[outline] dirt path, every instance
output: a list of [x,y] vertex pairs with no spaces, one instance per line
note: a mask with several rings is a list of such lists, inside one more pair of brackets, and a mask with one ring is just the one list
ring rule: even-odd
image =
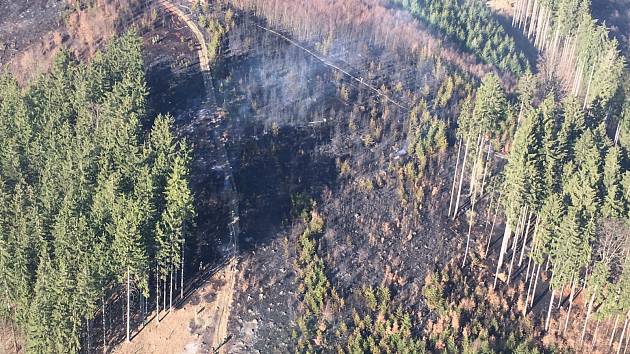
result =
[[[225,283],[217,292],[216,302],[213,306],[211,321],[215,328],[211,338],[210,348],[215,352],[224,353],[225,349],[224,344],[229,340],[227,331],[237,274],[238,234],[239,230],[238,225],[239,214],[238,209],[238,195],[235,188],[232,170],[227,153],[221,141],[221,128],[217,126],[214,130],[215,138],[221,148],[221,159],[225,167],[225,193],[230,205],[232,219],[230,223],[231,259],[223,274]],[[190,29],[196,37],[199,44],[198,52],[201,70],[204,74],[204,79],[207,95],[214,95],[211,78],[209,76],[210,63],[207,51],[207,47],[203,33],[199,30],[194,22],[182,11],[172,3],[166,0],[158,0],[159,4],[174,15],[180,18]],[[209,105],[216,103],[214,99],[209,99]]]
[[233,293],[236,281],[236,261],[233,257],[224,273],[227,279],[225,284],[217,294],[217,303],[212,321],[216,324],[214,332],[211,338],[211,343],[210,347],[214,349],[214,353],[226,353],[226,347],[224,346],[229,340],[227,332],[228,328],[228,323],[232,305]]
[[133,354],[144,353],[167,354],[179,353],[192,354],[200,352],[211,352],[203,348],[210,348],[208,339],[204,335],[208,329],[212,328],[217,300],[217,294],[222,286],[221,279],[223,271],[219,270],[190,296],[186,303],[174,308],[172,312],[164,311],[160,312],[160,322],[155,321],[155,314],[147,320],[147,324],[137,332],[129,343],[123,342],[112,351],[118,354]]
[[209,60],[205,38],[202,32],[198,28],[196,24],[187,15],[171,2],[167,0],[158,0],[158,4],[165,8],[169,12],[173,15],[176,16],[186,24],[188,28],[192,31],[196,38],[199,44],[198,52],[200,65],[202,71],[206,72],[210,70]]
[[[234,180],[233,170],[229,160],[229,156],[222,141],[223,131],[229,129],[229,125],[224,124],[218,126],[213,130],[216,143],[220,148],[220,155],[218,160],[222,162],[224,175],[224,199],[228,201],[230,210],[231,218],[229,226],[230,240],[229,250],[230,254],[230,261],[224,271],[225,284],[220,290],[217,295],[217,299],[215,325],[215,330],[212,336],[211,348],[215,349],[215,352],[222,353],[226,352],[224,345],[229,340],[228,335],[228,324],[232,306],[233,295],[237,278],[239,228],[239,197]],[[213,94],[213,89],[210,77],[206,75],[204,79],[208,95]]]
[[[212,137],[219,149],[216,160],[217,166],[224,166],[222,169],[224,177],[223,199],[228,203],[231,213],[229,243],[225,253],[227,260],[223,269],[219,270],[200,285],[179,309],[175,309],[161,320],[159,324],[153,320],[129,343],[123,343],[114,351],[120,353],[134,353],[138,352],[155,353],[226,353],[225,345],[228,341],[228,325],[233,299],[233,293],[237,280],[239,221],[238,196],[228,155],[222,140],[223,133],[228,127],[223,123],[212,128]],[[157,0],[159,5],[186,24],[196,38],[199,46],[197,50],[201,70],[204,77],[206,96],[200,115],[213,114],[216,110],[216,101],[210,71],[210,65],[205,38],[193,20],[172,2],[167,0]],[[203,278],[203,274],[198,275]]]

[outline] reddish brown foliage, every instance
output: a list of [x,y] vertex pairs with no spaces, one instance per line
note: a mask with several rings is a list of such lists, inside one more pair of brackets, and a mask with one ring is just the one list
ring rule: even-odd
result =
[[79,58],[90,58],[105,42],[116,34],[123,15],[131,16],[135,1],[117,0],[96,0],[91,7],[70,13],[65,20],[63,25],[42,35],[40,40],[33,43],[23,49],[7,64],[9,71],[15,75],[19,82],[24,84],[41,72],[45,71],[49,68],[53,58],[62,45],[66,47]]
[[490,65],[479,64],[474,56],[461,53],[444,40],[433,35],[418,22],[405,12],[386,7],[377,0],[235,0],[230,3],[244,10],[250,10],[267,19],[271,24],[292,31],[293,35],[302,40],[317,38],[322,39],[332,35],[337,41],[347,38],[361,38],[365,45],[380,44],[395,49],[404,49],[426,57],[435,56],[477,77],[482,77],[493,70]]

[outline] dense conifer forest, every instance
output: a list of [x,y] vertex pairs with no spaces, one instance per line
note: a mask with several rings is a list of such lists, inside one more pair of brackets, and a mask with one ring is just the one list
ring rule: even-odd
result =
[[[168,286],[169,306],[173,304],[173,273],[181,270],[184,241],[194,222],[191,191],[188,186],[189,146],[173,137],[173,119],[163,115],[148,121],[146,102],[147,90],[144,77],[140,38],[131,33],[112,42],[87,65],[78,63],[70,54],[63,52],[56,56],[51,70],[23,89],[12,79],[4,74],[0,84],[2,135],[2,154],[0,187],[1,209],[0,268],[2,272],[2,314],[25,332],[26,350],[30,352],[76,352],[90,347],[89,329],[97,317],[105,321],[106,302],[125,299],[126,305],[125,327],[129,337],[131,296],[149,298],[149,284]],[[169,310],[158,303],[157,310]]]
[[[41,7],[42,26],[53,42],[33,44],[0,36],[4,68],[0,74],[0,322],[0,348],[15,353],[169,352],[262,353],[627,353],[630,338],[630,78],[622,28],[607,28],[604,7],[609,0],[290,0],[149,1],[95,0],[64,2],[65,6]],[[23,19],[33,7],[0,3],[7,15],[0,28],[39,28]],[[41,74],[18,71],[31,61],[23,54],[44,46]],[[615,4],[613,17],[630,16],[630,6]],[[106,26],[97,19],[107,13]]]

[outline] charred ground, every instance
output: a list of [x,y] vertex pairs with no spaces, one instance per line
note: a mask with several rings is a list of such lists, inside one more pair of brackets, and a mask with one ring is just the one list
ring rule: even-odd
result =
[[[154,113],[173,113],[180,133],[193,145],[191,185],[195,194],[197,225],[193,244],[188,248],[186,274],[197,276],[201,265],[222,262],[231,216],[227,200],[221,196],[225,184],[217,141],[212,132],[219,122],[225,126],[223,137],[239,194],[241,232],[238,274],[225,348],[231,352],[283,352],[298,346],[297,324],[304,307],[303,280],[297,263],[300,257],[300,239],[308,225],[306,214],[314,212],[325,221],[323,231],[316,241],[316,252],[323,261],[326,277],[345,305],[336,309],[338,318],[352,318],[355,309],[363,310],[362,289],[382,287],[390,290],[393,308],[399,307],[409,314],[416,334],[437,333],[438,338],[428,349],[441,350],[449,329],[456,332],[460,327],[446,323],[423,291],[427,282],[443,284],[443,296],[464,309],[472,297],[493,302],[495,294],[479,287],[489,275],[481,255],[489,222],[473,232],[473,248],[478,250],[472,261],[479,274],[461,274],[449,262],[462,250],[468,225],[463,216],[454,221],[444,214],[449,201],[455,153],[446,154],[446,146],[455,146],[455,119],[461,101],[477,82],[477,76],[491,70],[469,58],[449,61],[448,55],[442,59],[412,51],[405,45],[374,44],[382,33],[370,23],[371,42],[357,36],[355,24],[346,24],[350,35],[335,41],[325,34],[296,33],[252,12],[222,4],[208,10],[192,9],[193,18],[225,24],[228,8],[234,21],[220,37],[219,54],[211,73],[214,92],[207,91],[198,65],[195,40],[182,23],[164,11],[140,10],[130,17],[141,20],[140,32],[144,40],[149,100]],[[42,2],[39,7],[46,15],[40,25],[45,32],[58,26],[64,12]],[[504,319],[523,321],[512,306],[523,300],[511,293],[490,310],[509,314]],[[194,294],[182,307],[211,304],[217,293]],[[430,140],[423,124],[438,121],[445,126],[442,139]],[[322,331],[331,344],[345,320],[330,319],[331,326]],[[217,98],[217,111],[200,114],[208,94]],[[206,339],[214,327],[200,327],[191,322],[188,331]],[[420,136],[429,142],[423,151],[412,144]],[[15,5],[11,5],[9,21],[25,10]],[[397,13],[389,18],[408,24],[410,19]],[[9,46],[18,49],[29,44],[29,36],[19,36],[26,42]],[[468,308],[463,323],[479,315]],[[445,269],[435,282],[434,270]],[[414,27],[402,26],[402,35]],[[303,48],[286,40],[293,37]],[[498,234],[490,248],[497,249]],[[459,216],[466,215],[466,200]],[[3,21],[0,30],[11,27]]]

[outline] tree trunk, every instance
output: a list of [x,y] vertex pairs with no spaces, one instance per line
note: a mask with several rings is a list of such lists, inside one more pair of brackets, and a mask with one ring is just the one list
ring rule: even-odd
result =
[[172,311],[172,303],[173,285],[173,274],[172,265],[170,268],[169,274],[170,272],[169,291],[169,313],[173,312]]
[[[628,348],[628,344],[630,341],[630,339],[628,338],[626,338],[626,343],[624,347],[624,351],[623,354],[626,354],[626,352]],[[630,327],[627,331],[630,332]],[[626,336],[630,336],[630,333],[627,334],[629,335]]]
[[[628,348],[628,343],[630,342],[629,338],[626,338],[626,345],[625,343],[623,354],[626,354],[626,352]],[[630,327],[627,331],[630,332]],[[630,333],[627,334],[629,335],[626,336],[630,336]]]
[[[566,284],[563,284],[560,290],[560,292],[558,298],[558,303],[557,308],[560,309],[563,301],[562,300],[563,295],[566,288]],[[553,276],[552,274],[552,278],[553,280]]]
[[580,65],[578,61],[574,75],[573,80],[572,90],[573,96],[577,96],[577,86],[579,78],[580,72]]
[[516,4],[515,5],[515,10],[513,16],[511,25],[512,25],[513,28],[516,22],[516,19],[519,13],[519,11],[520,1],[517,0]]
[[469,220],[469,226],[467,235],[467,239],[466,243],[465,252],[464,258],[462,264],[462,268],[465,266],[468,252],[469,250],[470,237],[473,223],[474,203],[474,201],[472,205],[471,203],[471,212]]
[[545,11],[541,3],[541,5],[537,14],[537,24],[535,29],[534,38],[534,46],[538,48],[541,48],[541,36]]
[[525,34],[526,36],[526,30],[528,23],[528,19],[529,19],[533,4],[533,0],[527,0],[527,1],[526,5],[524,9],[524,13],[521,19],[521,28],[524,36]]
[[487,257],[493,234],[493,231],[495,226],[498,213],[499,209],[502,192],[501,192],[497,200],[497,203],[495,212],[490,232],[488,236],[487,246],[486,247],[486,251],[484,257],[485,258]]
[[534,7],[531,16],[531,20],[529,29],[528,34],[528,38],[530,38],[534,37],[537,24],[538,17],[537,15],[539,11],[539,1],[535,0],[534,5]]
[[512,27],[514,28],[518,27],[520,18],[522,12],[522,8],[523,2],[526,0],[518,0],[515,4],[515,10],[513,16],[512,23]]
[[547,256],[545,268],[545,271],[548,271],[549,270],[550,258],[551,257]]
[[586,61],[584,61],[579,71],[578,79],[576,89],[575,96],[577,97],[579,94],[581,90],[582,84],[582,82],[584,78],[584,70],[586,67]]
[[615,319],[612,332],[610,338],[608,345],[609,347],[612,346],[612,345],[618,322],[619,315],[617,314],[615,318]]
[[552,42],[551,43],[552,47],[551,62],[554,63],[555,63],[555,61],[557,53],[557,49],[559,37],[559,30],[557,26],[554,32],[554,38]]
[[484,193],[485,182],[488,168],[488,166],[490,163],[491,144],[489,140],[488,142],[488,150],[485,161],[484,166],[483,174],[480,192],[481,193],[479,193],[482,197]]
[[550,41],[549,36],[550,25],[551,17],[551,9],[546,10],[546,19],[544,23],[543,30],[543,35],[541,47],[545,50],[548,50],[546,49],[548,46],[548,42]]
[[462,139],[460,138],[458,142],[458,151],[455,169],[453,177],[453,182],[451,192],[449,208],[448,214],[449,218],[451,216],[451,212],[454,199],[454,195],[457,178],[457,173],[459,165],[460,156],[462,145]]
[[105,313],[106,315],[105,308],[105,302],[104,289],[102,292],[102,299],[101,297],[102,303],[102,318],[103,346],[103,353],[105,354],[106,352],[106,322]]
[[534,6],[534,1],[530,0],[527,0],[527,7],[525,10],[525,16],[523,19],[523,35],[527,35],[527,28],[529,24],[527,21],[530,17]]
[[549,31],[549,27],[551,19],[551,10],[547,10],[546,13],[546,19],[544,23],[543,30],[541,46],[542,49],[546,51],[548,50],[548,43],[550,42],[548,37]]
[[619,138],[620,129],[621,123],[621,119],[620,119],[617,125],[616,131],[615,133],[614,142],[615,146],[617,146]]
[[[529,258],[528,263],[526,274],[526,277],[529,277],[530,268],[532,261],[532,255],[535,253],[538,246],[538,242],[537,235],[540,219],[539,215],[536,215],[536,224],[534,230],[534,232],[531,243],[532,245],[528,258]],[[533,268],[532,271],[533,273]]]
[[477,169],[481,156],[481,147],[484,141],[483,134],[479,134],[478,141],[476,146],[477,150],[477,154],[475,160],[474,160],[469,183],[469,192],[471,203],[472,204],[475,197],[475,192],[477,188],[476,186],[477,182],[476,180],[477,174]]
[[536,1],[534,0],[529,2],[532,4],[528,7],[528,11],[524,26],[524,35],[525,35],[529,38],[529,34],[531,26],[532,26],[533,18],[535,11],[536,5]]
[[531,256],[532,255],[528,256],[528,262],[526,270],[526,274],[525,278],[526,280],[530,278],[530,271],[532,260]]
[[581,334],[581,338],[580,343],[582,343],[583,342],[587,326],[590,315],[594,302],[597,289],[597,287],[596,287],[591,295],[587,308],[587,312],[586,314],[582,332]]
[[530,226],[533,212],[531,211],[530,210],[527,222],[527,226],[525,232],[525,236],[524,234],[523,241],[518,265],[520,268],[524,256],[525,250],[527,243],[527,238],[528,240]]
[[545,324],[545,331],[548,331],[551,313],[553,307],[554,295],[555,290],[552,290],[551,295],[550,301],[549,305],[546,319]]
[[538,22],[536,30],[536,36],[535,36],[537,44],[537,47],[542,49],[541,45],[542,39],[542,33],[544,25],[546,11],[542,4],[541,5],[538,14]]
[[128,266],[127,269],[127,300],[126,321],[126,341],[130,343],[130,271]]
[[530,307],[533,307],[533,303],[535,299],[535,297],[540,271],[542,264],[539,264],[537,268],[534,284],[532,291]]
[[462,268],[465,266],[469,249],[470,239],[472,228],[474,221],[474,212],[476,200],[477,199],[475,196],[477,183],[472,183],[476,178],[475,173],[476,175],[476,170],[478,162],[480,158],[481,152],[481,147],[483,144],[483,138],[480,134],[481,141],[478,147],[478,154],[477,159],[474,164],[473,171],[471,175],[470,199],[471,203],[469,222],[465,252],[464,258],[462,264]]
[[159,304],[160,297],[159,290],[159,267],[156,267],[156,319],[158,326],[159,324],[160,320],[159,311],[160,313]]
[[569,305],[563,330],[562,333],[563,334],[565,333],[568,326],[571,311],[572,307],[573,298],[575,290],[576,282],[575,277],[572,281],[571,292],[570,290],[569,301]]
[[512,257],[510,263],[507,282],[509,283],[511,279],[512,271],[518,248],[518,242],[520,235],[523,231],[523,229],[525,222],[525,218],[527,214],[527,207],[526,205],[523,212],[523,216],[519,224],[521,226],[517,227],[517,232],[515,233],[515,237],[512,246]]
[[491,213],[494,209],[493,210],[494,202],[495,204],[498,200],[499,199],[495,198],[495,194],[494,187],[490,193],[489,201],[485,211],[485,216],[484,221],[485,221],[484,225],[484,229],[483,233],[485,234],[488,231],[487,228],[489,226],[491,218]]
[[[530,295],[533,285],[534,281],[535,273],[532,268],[531,278],[529,280],[528,289],[527,289],[525,305],[523,311],[523,315],[526,315],[529,304]],[[536,264],[534,264],[534,269],[536,266]],[[530,261],[531,263],[531,259],[530,257]]]
[[465,148],[464,158],[463,159],[461,171],[461,175],[458,190],[456,201],[455,208],[453,212],[453,221],[457,215],[461,193],[461,191],[463,183],[464,174],[466,161],[469,147],[470,137],[468,137],[466,141]]
[[519,15],[518,23],[518,27],[523,33],[524,31],[525,25],[529,9],[530,0],[527,0],[523,3],[521,12]]
[[163,307],[162,307],[164,311],[166,311],[166,307],[167,291],[167,281],[166,276],[163,282]]
[[[17,339],[16,334],[15,324],[14,321],[9,321],[11,325],[11,331],[13,342],[14,352],[18,354],[18,350],[19,346]],[[15,308],[12,312],[11,307],[7,302],[7,309],[8,313],[14,312],[13,313],[13,318],[15,318]],[[10,291],[6,291],[7,297]]]
[[617,354],[619,354],[620,353],[624,338],[630,314],[630,310],[629,310],[626,315],[622,332],[618,343],[618,347],[616,353]]
[[[568,54],[567,54],[569,50],[568,47],[569,47],[570,39],[564,39],[561,41],[560,48],[560,54],[558,62],[559,62],[559,66],[563,69],[566,69],[567,63]],[[566,82],[570,81],[568,77]]]
[[90,320],[86,318],[87,336],[87,352],[89,353],[91,352],[91,348],[90,341],[91,343],[90,326]]
[[181,266],[180,285],[180,299],[183,300],[184,294],[184,253],[185,239],[182,240],[181,260]]
[[[583,109],[586,109],[588,98],[590,92],[590,88],[592,81],[596,64],[592,66],[590,75],[589,80],[587,85],[587,89],[584,100],[583,105]],[[596,62],[597,64],[597,61]]]
[[579,70],[579,63],[575,61],[575,55],[577,47],[577,40],[576,38],[572,38],[570,42],[571,44],[570,48],[567,52],[567,60],[566,58],[567,63],[566,65],[567,69],[572,69],[573,74],[574,73]]
[[524,6],[523,4],[523,9],[521,14],[519,18],[519,22],[518,26],[520,30],[524,33],[525,32],[526,20],[529,12],[529,8],[530,0],[526,0]]
[[[515,246],[512,250],[512,256],[509,265],[508,275],[507,279],[507,283],[510,283],[512,274],[515,257],[517,250]],[[515,238],[518,239],[518,233],[515,233]]]
[[597,337],[600,322],[599,318],[596,322],[596,325],[592,339],[591,348],[594,349],[596,345]]
[[521,210],[518,218],[518,222],[515,233],[515,237],[513,239],[509,249],[516,249],[517,247],[518,241],[523,231],[523,228],[525,224],[525,220],[527,212],[527,206],[521,208]]
[[502,241],[499,257],[497,264],[497,268],[495,274],[495,275],[493,286],[493,290],[496,286],[499,272],[503,262],[504,254],[506,252],[508,243],[511,236],[511,228],[509,224],[509,221],[507,221]]

